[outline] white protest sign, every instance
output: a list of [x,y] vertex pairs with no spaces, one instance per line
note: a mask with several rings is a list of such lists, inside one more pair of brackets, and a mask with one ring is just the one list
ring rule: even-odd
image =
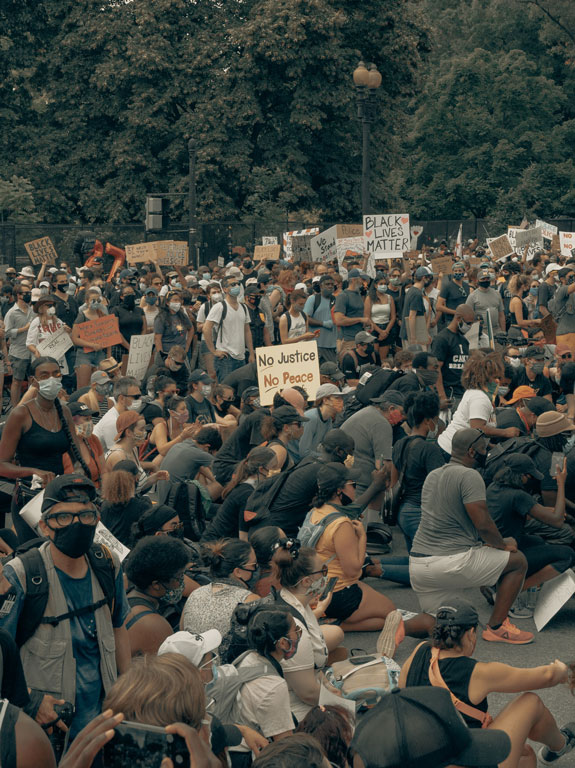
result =
[[571,256],[571,252],[575,247],[575,232],[559,232],[560,244],[560,251],[561,255],[567,257]]
[[487,238],[487,243],[493,257],[497,261],[501,261],[514,254],[514,250],[507,235],[502,235],[496,238]]
[[[516,239],[517,232],[525,232],[519,227],[508,227],[508,231],[507,236],[511,246],[516,254],[522,257],[526,246],[520,247],[517,243],[517,237]],[[526,259],[527,261],[531,261],[539,248],[536,243],[531,243],[528,248]]]
[[96,543],[106,546],[108,549],[116,554],[121,562],[122,562],[131,551],[126,547],[99,521],[97,525],[94,539]]
[[304,261],[308,254],[311,259],[309,244],[310,238],[320,233],[319,227],[311,227],[303,230],[283,232],[283,246],[286,260]]
[[276,392],[288,387],[301,386],[306,390],[310,400],[314,401],[316,391],[320,385],[319,364],[319,359],[316,341],[307,341],[298,343],[256,348],[255,352],[261,405],[271,405]]
[[373,253],[377,256],[382,253],[393,252],[397,254],[410,250],[410,243],[411,239],[409,214],[387,214],[383,215],[363,216],[363,222],[365,245],[364,250],[368,253]]
[[536,244],[542,247],[543,243],[543,238],[541,229],[537,227],[526,230],[522,230],[520,229],[516,230],[515,236],[516,246],[519,248],[524,248],[529,245]]
[[276,236],[262,236],[262,246],[276,245],[278,244],[278,240]]
[[417,250],[418,239],[423,232],[423,225],[415,225],[410,227],[411,241],[411,250]]
[[534,622],[539,633],[545,626],[556,614],[571,597],[575,592],[575,574],[569,569],[555,578],[543,584],[541,591],[538,596],[537,603],[534,613]]
[[44,496],[44,490],[42,490],[22,507],[19,513],[22,518],[29,526],[35,530],[41,518],[41,509]]
[[145,335],[135,335],[131,337],[128,361],[126,371],[126,376],[132,376],[139,381],[142,380],[148,368],[150,362],[154,341],[154,334],[150,333]]
[[59,330],[52,334],[45,340],[37,345],[37,348],[41,356],[48,356],[58,360],[65,356],[66,352],[73,346],[69,333],[64,328],[60,328]]
[[324,263],[330,261],[336,257],[337,253],[336,240],[337,242],[337,227],[334,225],[311,239],[310,245],[311,247],[311,257],[314,262],[320,262]]
[[364,238],[361,236],[341,238],[336,241],[336,251],[338,263],[341,273],[341,269],[344,265],[344,260],[348,257],[355,257],[362,258],[364,243]]
[[558,228],[542,220],[537,219],[535,225],[537,228],[541,228],[541,233],[543,238],[550,240],[552,240],[553,236],[558,234]]

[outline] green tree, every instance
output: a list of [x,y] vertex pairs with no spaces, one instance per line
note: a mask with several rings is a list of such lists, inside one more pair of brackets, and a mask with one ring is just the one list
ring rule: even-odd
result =
[[33,186],[29,180],[15,176],[8,180],[0,179],[0,223],[15,223],[34,222],[39,220],[35,207]]

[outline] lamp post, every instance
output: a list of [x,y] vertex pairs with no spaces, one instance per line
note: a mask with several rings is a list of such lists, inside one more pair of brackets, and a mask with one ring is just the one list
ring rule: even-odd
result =
[[196,159],[197,151],[194,139],[189,139],[188,144],[189,166],[189,235],[188,239],[189,253],[189,260],[190,264],[197,268],[198,266],[197,259],[197,255],[195,251],[195,237],[197,232],[196,211]]
[[356,90],[356,98],[358,117],[362,124],[362,172],[361,189],[362,211],[363,215],[370,214],[370,125],[375,120],[376,106],[375,91],[381,86],[382,77],[375,64],[371,63],[367,67],[362,60],[352,74]]

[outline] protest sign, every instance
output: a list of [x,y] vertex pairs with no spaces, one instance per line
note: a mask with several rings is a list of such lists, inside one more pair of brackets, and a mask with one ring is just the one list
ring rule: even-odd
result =
[[399,253],[410,250],[410,242],[411,238],[409,218],[409,214],[388,214],[384,215],[364,216],[363,221],[365,244],[364,250],[369,253],[373,253],[377,255],[381,253],[394,252]]
[[419,238],[423,232],[423,225],[415,225],[410,228],[411,241],[411,245],[410,243],[412,249],[416,249]]
[[121,563],[125,558],[130,552],[130,550],[126,547],[106,528],[100,520],[97,524],[94,539],[95,542],[103,545],[116,554]]
[[470,256],[468,260],[467,260],[470,267],[479,267],[483,260],[479,257],[474,257]]
[[142,243],[126,245],[125,248],[127,264],[131,264],[141,262],[157,261],[157,257],[156,244],[152,242],[150,243]]
[[540,632],[565,604],[575,592],[575,577],[571,569],[568,570],[551,580],[543,584],[539,593],[534,613],[534,621],[538,632]]
[[560,253],[560,239],[558,233],[557,235],[553,235],[553,237],[551,241],[551,249],[550,247],[551,252],[554,256],[558,256]]
[[272,245],[259,246],[255,246],[254,251],[254,258],[256,261],[279,260],[281,253],[281,246],[277,244],[270,244]]
[[480,344],[479,343],[480,338],[481,322],[477,321],[470,325],[469,330],[465,333],[465,337],[468,341],[470,350],[474,350],[479,349]]
[[262,236],[262,246],[278,245],[278,240],[276,236]]
[[356,238],[363,238],[363,228],[362,224],[337,224],[336,227],[336,235],[337,239]]
[[20,509],[19,514],[25,522],[35,531],[42,515],[41,509],[45,491],[41,490]]
[[333,226],[328,229],[313,237],[310,242],[311,252],[311,257],[314,262],[320,262],[324,263],[333,259],[337,256],[337,227]]
[[154,333],[142,335],[133,335],[130,340],[130,347],[126,373],[127,376],[132,376],[139,381],[142,381],[150,363],[154,342]]
[[256,348],[255,352],[261,405],[271,405],[275,393],[287,387],[302,386],[306,391],[311,401],[315,400],[315,393],[320,385],[319,366],[319,359],[316,341],[307,341],[298,343]]
[[529,245],[533,244],[542,247],[543,243],[543,240],[541,228],[530,228],[532,229],[525,230],[517,229],[515,235],[516,247],[522,249]]
[[157,263],[164,266],[183,266],[188,264],[188,244],[184,241],[154,241]]
[[556,226],[549,224],[543,220],[537,219],[535,225],[536,228],[540,228],[541,230],[542,237],[549,240],[552,240],[553,236],[558,234],[558,229]]
[[[283,246],[285,257],[288,260],[311,260],[311,249],[309,242],[311,238],[320,233],[319,227],[311,227],[303,230],[286,232],[283,233]],[[305,238],[296,244],[297,258],[294,259],[294,238]],[[302,259],[302,252],[307,255]],[[307,240],[305,240],[306,236],[309,236]]]
[[444,256],[432,258],[431,263],[431,267],[434,275],[438,275],[440,272],[444,275],[448,275],[452,273],[453,260],[451,256]]
[[560,246],[560,252],[562,256],[570,257],[572,249],[575,248],[575,232],[559,232]]
[[297,234],[292,236],[291,243],[292,252],[291,259],[294,263],[300,263],[304,261],[311,261],[311,240],[314,235],[308,234]]
[[[78,324],[76,327],[78,334],[82,340],[92,342],[99,346],[106,347],[122,343],[122,337],[119,331],[118,318],[114,315],[107,315],[97,319]],[[90,348],[84,348],[84,351],[89,352],[93,350]]]
[[217,259],[217,266],[220,267],[224,267],[225,263],[225,260],[223,256],[218,256]]
[[356,237],[349,237],[338,239],[336,241],[336,252],[339,268],[343,267],[346,258],[362,258],[364,242],[364,237],[361,235]]
[[510,256],[514,255],[514,250],[507,235],[502,235],[496,238],[488,238],[487,243],[493,257],[497,261],[501,261]]
[[556,344],[556,334],[557,324],[555,320],[551,314],[549,314],[542,318],[541,317],[540,328],[544,332],[545,340],[547,344]]
[[32,264],[56,264],[57,254],[53,244],[49,236],[41,238],[25,243],[25,248]]
[[48,338],[37,345],[37,349],[41,356],[47,356],[59,360],[64,357],[66,353],[73,345],[69,333],[63,328],[61,328]]
[[511,246],[516,254],[523,258],[526,247],[528,248],[526,256],[526,261],[531,261],[537,251],[540,247],[540,245],[536,243],[532,243],[526,246],[519,246],[517,242],[517,232],[526,232],[520,227],[508,227],[508,231],[507,235]]

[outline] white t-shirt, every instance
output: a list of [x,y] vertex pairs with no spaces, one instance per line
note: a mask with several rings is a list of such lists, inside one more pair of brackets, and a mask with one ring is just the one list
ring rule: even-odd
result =
[[108,411],[96,425],[94,428],[93,433],[99,439],[103,449],[104,453],[114,447],[115,443],[115,438],[117,431],[116,423],[119,415],[120,415],[115,406]]
[[462,399],[450,423],[442,434],[438,437],[438,443],[441,448],[451,455],[451,448],[453,435],[458,431],[462,429],[470,428],[470,421],[474,419],[481,419],[488,423],[495,424],[494,420],[495,412],[490,399],[486,393],[481,390],[467,390],[464,394]]
[[[293,730],[294,722],[291,714],[289,693],[286,681],[277,675],[266,675],[244,684],[241,690],[240,706],[241,710],[241,723],[249,726],[269,739],[278,734]],[[269,667],[269,662],[254,652],[250,654],[240,662],[239,668],[266,663]]]
[[215,345],[215,349],[224,351],[237,360],[244,360],[246,350],[245,339],[245,325],[249,325],[250,320],[248,311],[244,305],[239,302],[236,309],[226,300],[227,310],[222,326],[222,332],[219,328],[223,310],[223,302],[216,303],[211,309],[208,315],[207,320],[214,323],[215,328],[217,329]]
[[290,327],[288,333],[288,338],[290,339],[297,338],[303,335],[306,331],[306,321],[302,313],[301,313],[296,317],[290,314]]

